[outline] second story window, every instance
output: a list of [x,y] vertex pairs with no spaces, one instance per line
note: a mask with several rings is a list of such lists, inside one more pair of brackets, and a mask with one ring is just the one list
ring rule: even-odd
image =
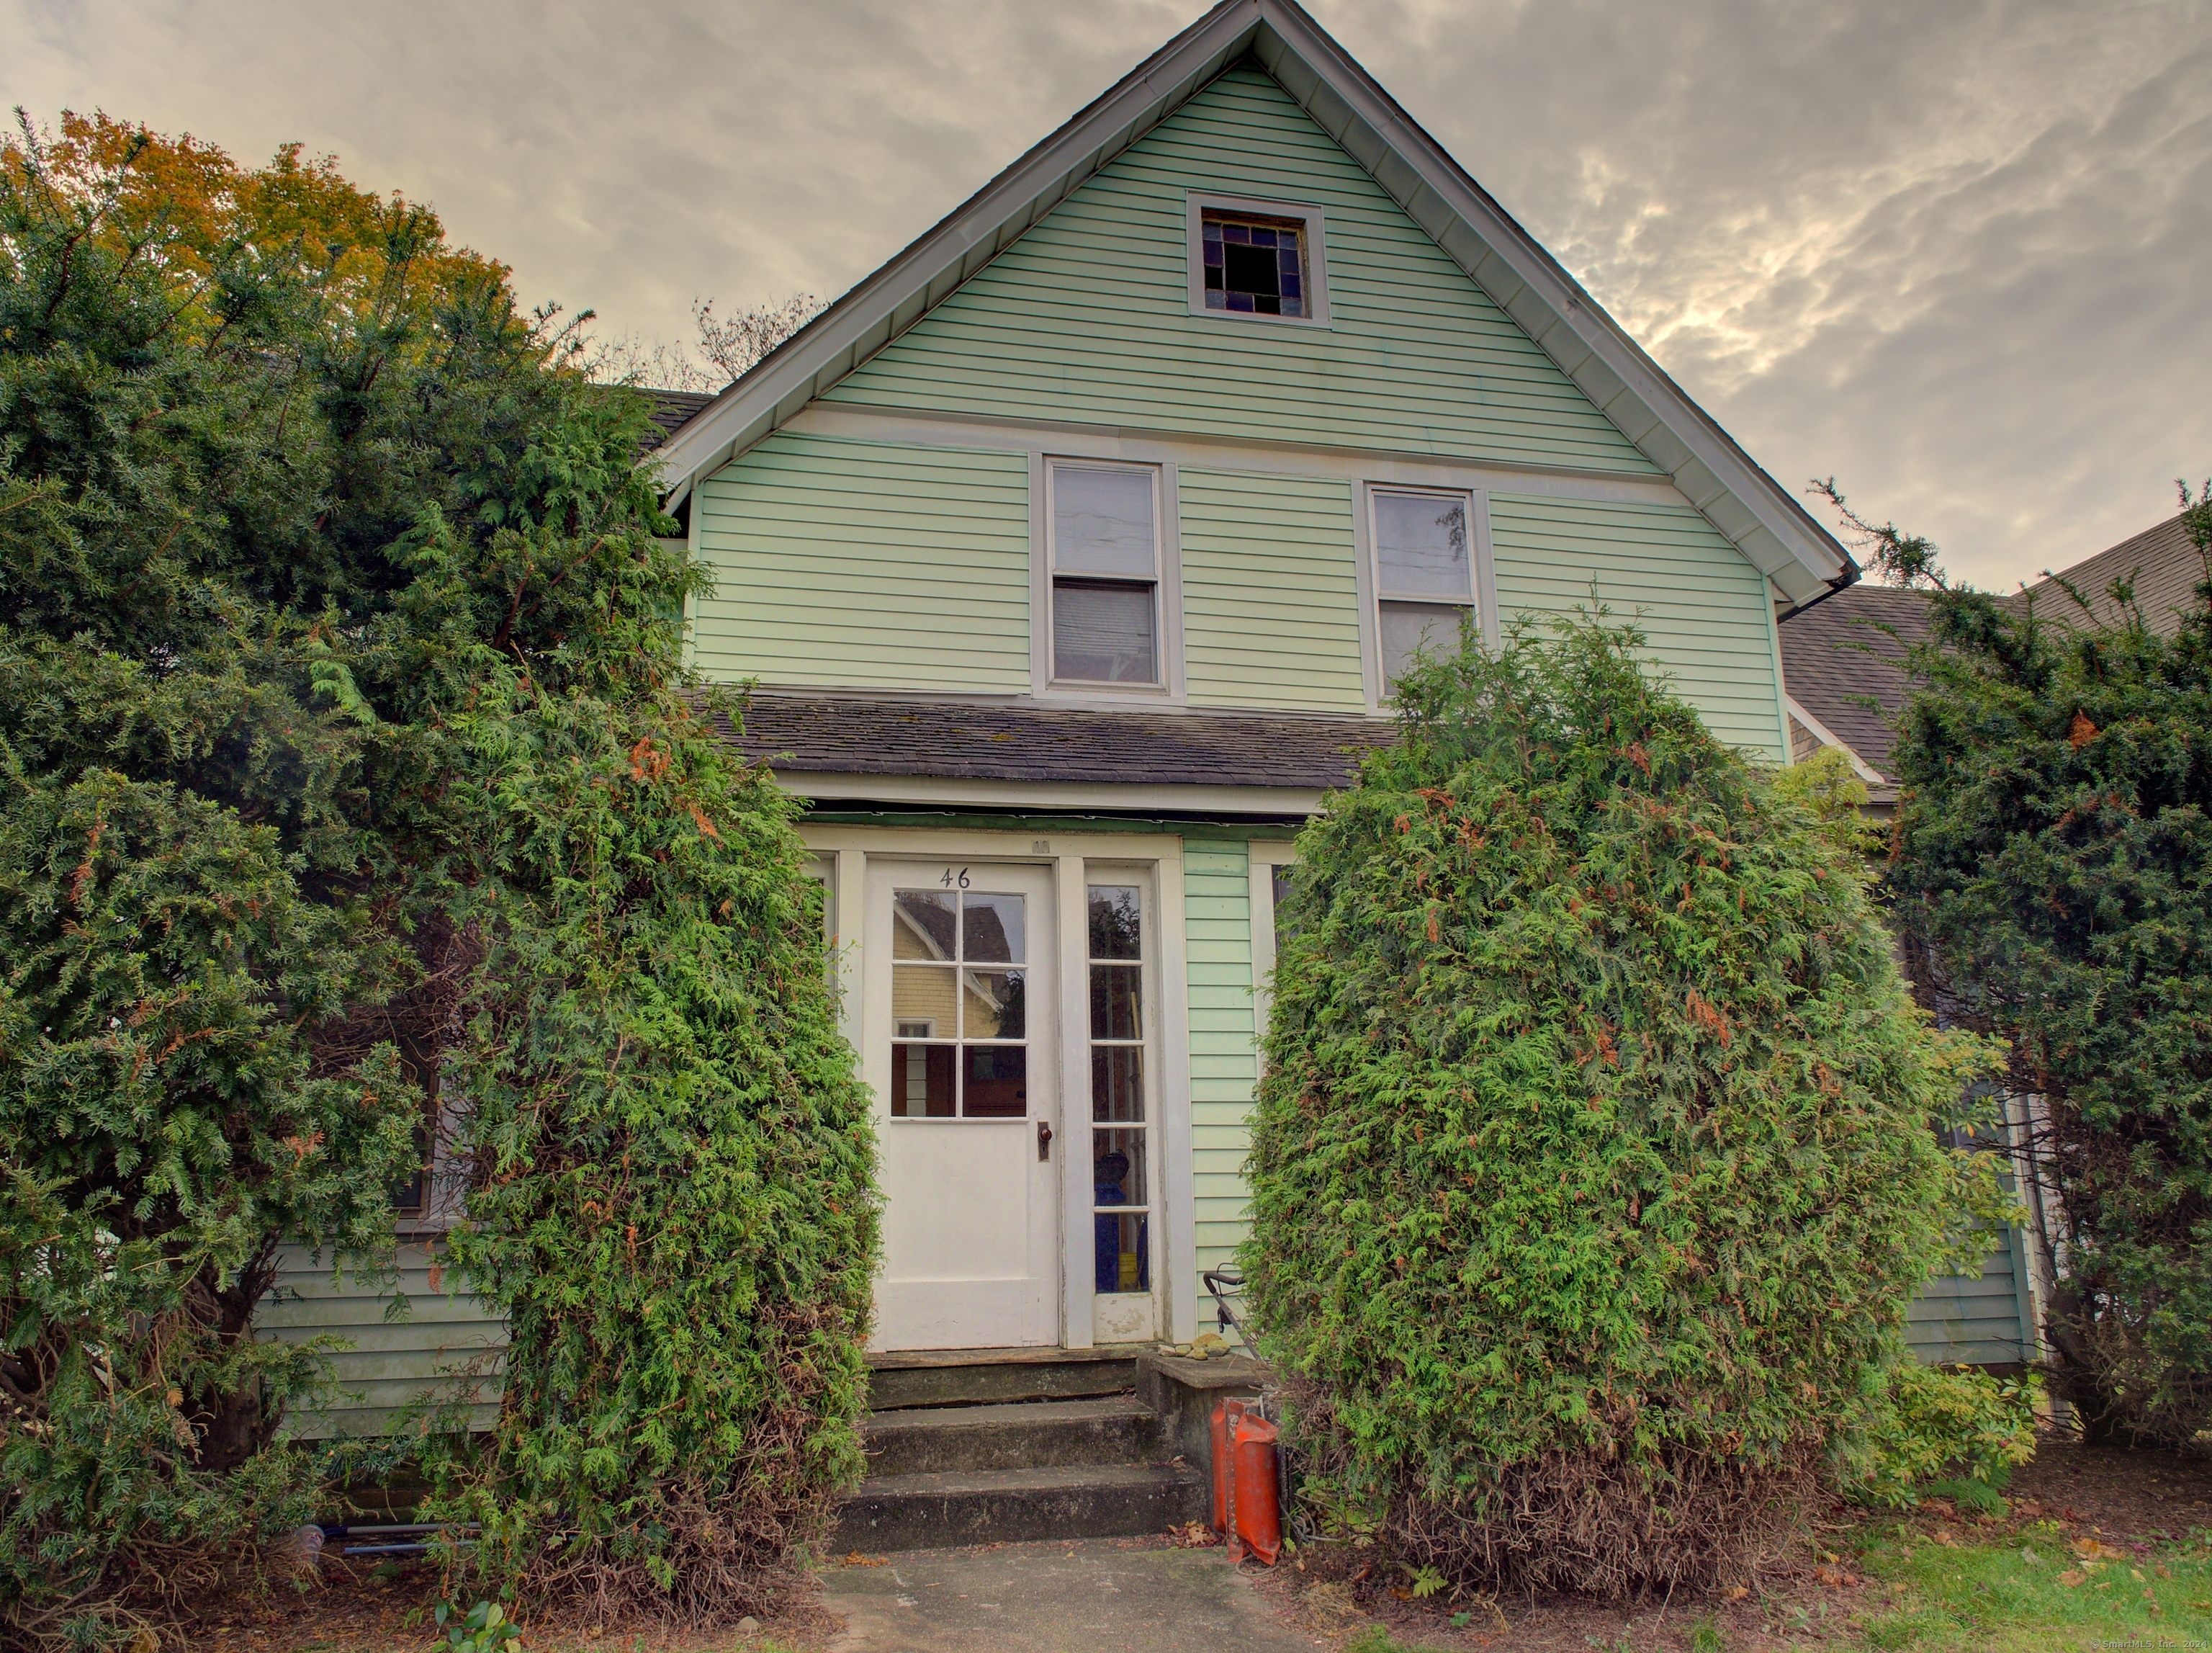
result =
[[1158,473],[1151,468],[1054,461],[1048,472],[1052,678],[1060,681],[1145,686],[1160,684]]
[[1386,694],[1419,649],[1445,655],[1457,651],[1462,622],[1474,614],[1474,565],[1466,494],[1376,489],[1370,495],[1376,560],[1378,637]]

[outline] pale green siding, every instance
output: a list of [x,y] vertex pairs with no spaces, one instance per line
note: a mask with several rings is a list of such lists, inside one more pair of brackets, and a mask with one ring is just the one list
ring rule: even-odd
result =
[[[1185,914],[1191,1022],[1191,1082],[1197,1272],[1231,1262],[1246,1227],[1247,1192],[1242,1168],[1249,1147],[1247,1122],[1257,1077],[1248,850],[1243,841],[1188,839],[1184,843]],[[1200,1330],[1212,1330],[1211,1300],[1197,1287]]]
[[1351,485],[1340,481],[1185,468],[1178,472],[1185,645],[1189,699],[1194,704],[1359,711],[1364,704]]
[[[285,1251],[274,1301],[265,1303],[254,1321],[257,1333],[294,1344],[327,1335],[350,1345],[333,1356],[339,1394],[325,1411],[291,1420],[292,1433],[308,1438],[379,1432],[403,1409],[434,1391],[442,1399],[459,1398],[471,1385],[477,1391],[468,1417],[477,1428],[489,1427],[495,1412],[500,1354],[507,1344],[505,1326],[476,1299],[452,1290],[459,1283],[439,1267],[440,1247],[411,1242],[400,1247],[397,1284],[388,1286],[363,1282],[349,1275],[334,1280],[329,1261],[295,1247]],[[386,1318],[395,1295],[405,1297],[410,1312],[403,1319]]]
[[1023,454],[865,442],[782,432],[772,436],[701,485],[696,503],[700,552],[718,587],[694,612],[694,660],[704,674],[723,681],[753,677],[773,686],[1026,692],[1030,686],[1028,461]]
[[[830,393],[831,401],[1022,418],[1042,418],[1651,473],[1655,468],[1375,181],[1266,74],[1247,66],[1222,77],[1080,188],[951,298]],[[1186,198],[1191,189],[1321,206],[1326,216],[1327,272],[1334,324],[1329,329],[1190,314],[1187,297]]]
[[1566,614],[1591,607],[1594,595],[1620,621],[1633,619],[1649,637],[1652,657],[1721,739],[1782,762],[1790,753],[1773,638],[1771,597],[1765,579],[1739,551],[1687,504],[1632,503],[1492,493],[1489,501],[1498,598],[1502,614]]
[[1944,1277],[1930,1281],[1909,1307],[1906,1336],[1914,1354],[1928,1363],[1994,1364],[2018,1363],[2039,1358],[2023,1233],[2014,1228],[1987,1258],[1978,1278]]

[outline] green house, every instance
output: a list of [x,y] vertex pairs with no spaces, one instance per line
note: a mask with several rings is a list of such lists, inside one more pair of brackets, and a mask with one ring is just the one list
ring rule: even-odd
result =
[[[1857,577],[1852,560],[1349,55],[1291,0],[1224,0],[718,396],[669,404],[674,430],[651,461],[715,592],[690,615],[692,661],[708,679],[757,684],[739,742],[811,804],[803,828],[824,884],[848,1033],[878,1100],[887,1245],[877,1339],[884,1350],[1092,1345],[1191,1335],[1212,1319],[1201,1275],[1230,1260],[1244,1225],[1246,1129],[1279,890],[1299,825],[1390,729],[1393,671],[1419,644],[1600,601],[1641,615],[1654,658],[1723,737],[1775,763],[1791,757],[1777,619]],[[499,1330],[436,1278],[436,1176],[404,1259],[413,1320],[387,1325],[376,1299],[301,1262],[268,1324],[356,1336],[340,1375],[364,1403],[340,1423],[371,1424],[448,1363],[487,1357]]]

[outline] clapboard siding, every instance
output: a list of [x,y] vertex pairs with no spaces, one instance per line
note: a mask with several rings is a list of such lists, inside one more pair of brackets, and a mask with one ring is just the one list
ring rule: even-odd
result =
[[693,660],[703,674],[722,681],[754,678],[772,685],[961,692],[1025,691],[1030,687],[1028,462],[1024,454],[878,443],[780,432],[702,484],[697,502],[699,553],[715,582],[714,594],[695,607]]
[[[1049,418],[1651,474],[1655,468],[1375,181],[1264,72],[1247,66],[1224,76],[1107,167],[931,314],[829,393],[832,401],[1004,418]],[[1320,205],[1325,213],[1331,326],[1325,328],[1190,314],[1187,297],[1186,198],[1191,189]]]
[[2039,1358],[2022,1234],[2013,1229],[1990,1253],[1978,1278],[1944,1277],[1930,1281],[1910,1306],[1906,1331],[1908,1343],[1917,1357],[1929,1363],[2007,1364]]
[[[305,1438],[376,1433],[428,1393],[447,1400],[473,1384],[477,1400],[466,1414],[472,1427],[488,1428],[495,1416],[500,1355],[507,1342],[504,1324],[475,1298],[453,1289],[460,1283],[440,1266],[442,1247],[408,1242],[400,1246],[396,1283],[386,1284],[333,1275],[329,1260],[294,1247],[283,1252],[275,1291],[255,1320],[258,1334],[295,1344],[325,1335],[349,1345],[332,1356],[338,1393],[329,1407],[291,1420],[291,1433]],[[395,1297],[404,1297],[409,1313],[398,1319],[387,1317]]]
[[1565,614],[1591,608],[1594,595],[1620,621],[1634,620],[1650,638],[1650,656],[1720,739],[1782,762],[1789,754],[1769,590],[1757,570],[1691,507],[1492,493],[1489,500],[1498,599],[1503,616]]
[[[1196,1272],[1231,1263],[1246,1229],[1248,1201],[1242,1168],[1249,1149],[1248,1122],[1257,1074],[1254,1013],[1251,923],[1248,849],[1243,841],[1186,839],[1183,851],[1189,985]],[[1210,1329],[1211,1301],[1194,1278],[1202,1329]]]
[[1364,705],[1351,486],[1342,482],[1255,473],[1184,468],[1178,473],[1185,651],[1189,699],[1199,704],[1359,711]]

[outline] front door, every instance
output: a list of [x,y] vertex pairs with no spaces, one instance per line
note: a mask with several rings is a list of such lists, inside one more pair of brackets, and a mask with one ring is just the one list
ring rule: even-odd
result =
[[866,1075],[876,1095],[884,1202],[884,1266],[878,1293],[876,1346],[890,1351],[1052,1345],[1060,1341],[1059,1170],[1055,946],[1050,874],[1043,868],[964,863],[872,863],[869,867],[863,1001]]

